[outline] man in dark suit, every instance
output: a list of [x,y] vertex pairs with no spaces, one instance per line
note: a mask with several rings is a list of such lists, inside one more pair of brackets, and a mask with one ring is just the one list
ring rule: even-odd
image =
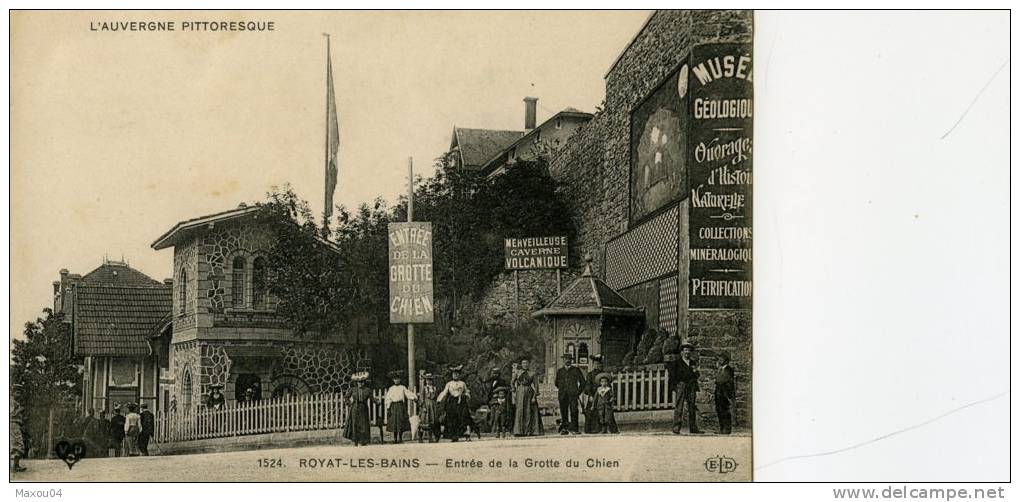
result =
[[495,397],[494,392],[497,388],[502,387],[506,388],[508,385],[505,380],[500,376],[500,367],[494,367],[490,369],[490,373],[487,379],[483,383],[485,386],[486,393],[485,402],[488,403],[492,401]]
[[690,342],[683,342],[681,346],[680,356],[672,366],[675,371],[670,371],[670,381],[675,384],[676,393],[672,432],[676,434],[680,434],[685,407],[688,419],[688,426],[690,434],[700,434],[696,421],[696,398],[699,387],[698,381],[700,374],[697,368],[697,362],[693,355],[694,347]]
[[578,424],[578,401],[580,394],[587,388],[583,372],[578,368],[572,365],[573,357],[569,354],[563,354],[564,366],[557,370],[555,383],[558,390],[558,396],[561,418],[561,434],[579,433]]
[[149,456],[148,445],[150,440],[154,434],[155,420],[154,414],[148,409],[148,406],[145,402],[140,404],[141,411],[140,415],[141,429],[138,438],[138,444],[140,452],[145,456]]
[[120,405],[116,405],[114,408],[114,414],[111,418],[110,423],[110,431],[111,441],[110,446],[114,451],[114,457],[121,457],[123,450],[123,444],[125,436],[125,425],[126,419],[122,414]]
[[591,364],[591,368],[586,377],[585,393],[587,398],[583,412],[585,419],[585,433],[599,433],[601,429],[594,406],[594,399],[598,386],[597,375],[603,372],[602,357],[599,353],[589,357]]
[[734,371],[730,365],[730,355],[726,352],[720,352],[718,355],[718,363],[719,367],[716,373],[715,381],[714,400],[720,428],[719,434],[730,434],[732,431],[732,411],[735,400],[735,378]]

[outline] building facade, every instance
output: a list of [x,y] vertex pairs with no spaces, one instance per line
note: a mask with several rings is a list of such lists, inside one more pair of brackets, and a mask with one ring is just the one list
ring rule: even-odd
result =
[[83,415],[102,410],[110,412],[116,405],[145,402],[155,411],[167,403],[160,395],[160,378],[165,376],[158,353],[149,342],[151,333],[165,323],[170,313],[172,284],[170,280],[159,282],[121,262],[106,260],[101,266],[85,275],[72,274],[65,269],[60,271],[60,280],[54,282],[54,311],[65,313],[65,321],[71,323],[71,345],[74,354],[83,357]]
[[518,139],[504,148],[481,166],[480,173],[486,176],[498,176],[519,161],[533,161],[540,158],[549,159],[556,153],[581,126],[591,120],[592,114],[583,112],[574,108],[568,108],[557,113],[541,124],[535,125],[535,108],[538,98],[525,98],[525,133]]
[[715,420],[710,398],[716,357],[723,351],[731,353],[737,377],[736,424],[750,426],[751,354],[751,100],[753,12],[749,11],[656,11],[605,74],[606,96],[604,108],[578,130],[550,162],[550,174],[562,184],[576,219],[578,252],[595,255],[596,274],[636,307],[645,309],[645,325],[679,335],[696,343],[702,367],[701,414],[709,424]]
[[280,396],[344,391],[349,385],[349,376],[358,368],[366,364],[362,353],[339,335],[323,337],[297,333],[276,313],[277,299],[268,291],[273,269],[266,255],[274,239],[272,224],[261,219],[259,208],[242,208],[180,222],[153,243],[155,250],[173,248],[174,278],[172,309],[172,330],[166,344],[173,381],[171,399],[176,410],[190,410],[205,406],[210,392],[215,387],[221,388],[227,403]]

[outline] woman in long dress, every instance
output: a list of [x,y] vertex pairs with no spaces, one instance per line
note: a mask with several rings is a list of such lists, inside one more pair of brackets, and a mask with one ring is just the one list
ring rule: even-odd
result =
[[[439,434],[442,426],[440,419],[440,411],[436,398],[438,391],[434,382],[434,377],[430,372],[423,376],[423,386],[419,396],[418,414],[419,418],[419,429],[418,434],[428,434],[424,438],[431,442],[438,442],[439,438]],[[419,440],[423,439],[420,435]]]
[[544,434],[543,426],[539,412],[537,400],[537,383],[533,374],[529,369],[529,361],[525,358],[521,363],[521,371],[514,382],[515,408],[513,431],[514,436],[531,436]]
[[369,414],[369,403],[376,400],[372,395],[372,391],[365,386],[368,378],[368,372],[357,372],[350,378],[355,385],[351,390],[347,399],[349,406],[348,416],[344,426],[343,437],[352,441],[356,446],[367,445],[371,442],[371,426]]
[[416,395],[401,383],[403,373],[399,371],[394,371],[389,374],[392,380],[392,384],[388,389],[385,395],[385,405],[387,421],[387,430],[393,434],[394,439],[394,443],[402,443],[404,433],[410,431],[410,425],[408,409],[408,401],[415,400]]
[[445,415],[443,435],[455,443],[462,437],[472,420],[470,414],[468,401],[470,397],[470,393],[465,383],[461,378],[462,365],[450,367],[451,377],[437,398],[438,403],[442,403]]

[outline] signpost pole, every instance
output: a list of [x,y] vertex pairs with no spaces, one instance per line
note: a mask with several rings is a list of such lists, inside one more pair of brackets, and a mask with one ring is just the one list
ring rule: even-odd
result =
[[[416,388],[415,350],[414,329],[414,323],[407,323],[408,366],[408,387],[411,392],[415,392]],[[414,184],[413,173],[413,157],[408,157],[408,206],[407,221],[412,223],[413,219]]]
[[557,268],[556,272],[557,297],[561,294],[561,269]]
[[514,284],[514,309],[515,313],[514,318],[514,323],[516,327],[519,323],[519,319],[521,312],[520,308],[519,295],[519,285],[518,270],[515,269],[513,272]]

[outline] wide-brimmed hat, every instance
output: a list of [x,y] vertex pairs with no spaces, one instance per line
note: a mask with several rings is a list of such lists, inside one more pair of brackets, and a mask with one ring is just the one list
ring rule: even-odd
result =
[[369,372],[365,371],[360,371],[355,373],[351,377],[351,381],[356,382],[362,381],[366,381],[369,376]]
[[493,366],[495,367],[490,368],[490,373],[497,374],[501,372],[501,369],[498,367]]
[[404,371],[400,370],[392,370],[387,373],[388,377],[392,379],[397,378],[403,378],[404,374]]
[[493,394],[499,393],[500,392],[504,392],[504,393],[508,391],[508,388],[504,386],[499,386],[494,389],[493,390]]
[[146,403],[140,403],[138,406],[143,409],[147,409],[148,408],[148,404]]
[[448,366],[448,370],[451,372],[461,372],[463,369],[464,365],[463,364],[459,364],[457,365],[452,365]]
[[569,353],[564,353],[566,354],[562,354],[561,358],[564,360],[566,360],[573,361],[574,357],[573,355]]
[[603,360],[603,356],[600,354],[590,355],[589,359],[593,361],[600,362]]
[[422,379],[428,381],[434,380],[436,377],[433,373],[427,372],[423,374],[422,375]]
[[613,378],[611,374],[606,372],[601,372],[596,376],[595,381],[600,382],[604,378],[611,382],[613,381]]

